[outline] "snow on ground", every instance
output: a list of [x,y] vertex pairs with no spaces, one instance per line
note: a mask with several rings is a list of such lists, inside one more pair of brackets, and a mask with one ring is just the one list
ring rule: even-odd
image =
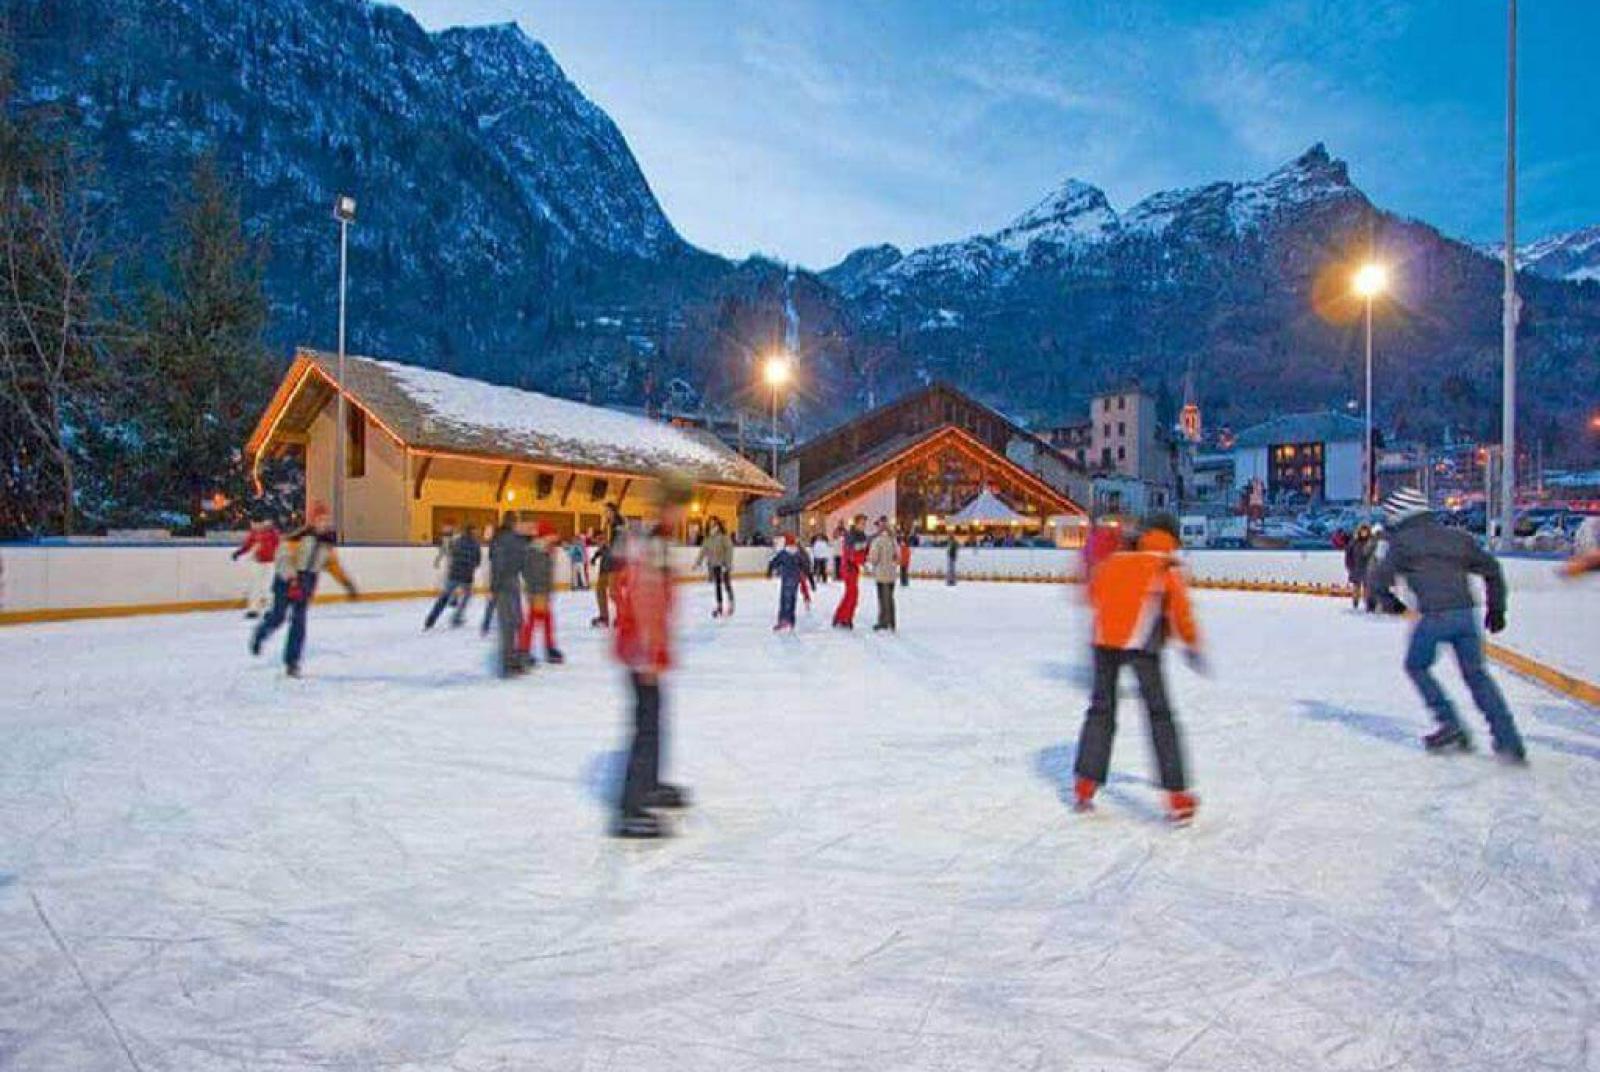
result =
[[793,638],[769,634],[773,588],[745,581],[737,619],[712,623],[704,586],[687,591],[684,667],[670,694],[670,772],[696,788],[702,805],[669,844],[619,844],[601,836],[621,734],[621,688],[578,592],[558,605],[571,664],[510,684],[486,679],[487,648],[472,631],[420,633],[420,602],[317,607],[303,682],[245,654],[243,622],[208,614],[0,630],[0,1065],[11,1070],[457,1069],[1431,1069],[1594,1068],[1600,890],[1600,725],[1594,713],[1502,674],[1531,745],[1532,770],[1507,770],[1480,756],[1426,757],[1413,742],[1425,719],[1398,667],[1404,624],[1351,615],[1335,600],[1202,591],[1197,609],[1212,641],[1215,678],[1171,673],[1203,810],[1193,829],[1172,831],[1158,820],[1143,722],[1131,698],[1106,802],[1098,816],[1076,816],[1062,802],[1087,682],[1073,592],[1052,586],[918,584],[902,598],[900,637],[832,634],[820,608]]

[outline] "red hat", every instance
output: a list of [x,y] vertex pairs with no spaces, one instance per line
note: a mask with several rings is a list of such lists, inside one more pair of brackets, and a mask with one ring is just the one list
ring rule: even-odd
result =
[[541,521],[537,523],[535,531],[536,536],[542,539],[555,537],[557,533],[553,524],[547,521]]

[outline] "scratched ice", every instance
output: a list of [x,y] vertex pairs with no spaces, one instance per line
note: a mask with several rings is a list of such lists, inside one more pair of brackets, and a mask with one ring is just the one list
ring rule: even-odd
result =
[[487,679],[487,647],[472,630],[420,632],[421,603],[370,603],[316,609],[304,681],[245,654],[243,623],[226,614],[0,629],[0,1066],[15,1072],[250,1069],[1186,1069],[1190,1070],[1591,1068],[1600,955],[1600,724],[1594,712],[1502,674],[1530,742],[1532,770],[1506,771],[1482,756],[1428,758],[1413,743],[1426,721],[1398,665],[1405,625],[1352,616],[1335,601],[1228,592],[1197,596],[1216,676],[1170,672],[1203,808],[1196,827],[1174,832],[1158,822],[1144,727],[1130,683],[1113,784],[1098,816],[1077,817],[1061,802],[1085,695],[1082,622],[1070,593],[1055,587],[917,584],[901,598],[899,637],[833,634],[820,607],[791,638],[770,634],[774,589],[745,581],[734,620],[713,623],[702,587],[685,589],[684,666],[670,693],[669,767],[701,800],[676,841],[640,848],[601,836],[621,735],[622,689],[580,593],[558,603],[569,664],[508,684]]

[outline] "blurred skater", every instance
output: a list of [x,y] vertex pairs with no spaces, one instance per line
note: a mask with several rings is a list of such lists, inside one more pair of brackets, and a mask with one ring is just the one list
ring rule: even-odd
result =
[[[694,568],[705,567],[714,590],[716,604],[713,617],[731,616],[734,612],[734,597],[731,581],[734,554],[732,541],[721,518],[713,517],[694,564]],[[726,612],[724,608],[724,592],[726,592]]]
[[498,629],[498,673],[502,678],[517,676],[526,672],[527,664],[518,643],[523,627],[523,579],[527,566],[529,542],[518,517],[513,511],[507,511],[498,530],[489,545],[491,603],[494,608]]
[[1348,580],[1352,594],[1352,609],[1359,609],[1365,600],[1366,578],[1373,547],[1373,536],[1371,526],[1362,522],[1344,546],[1343,555]]
[[287,676],[299,678],[307,631],[309,610],[320,575],[325,571],[334,575],[353,600],[360,594],[338,560],[337,539],[327,507],[319,503],[313,505],[309,513],[309,523],[280,542],[275,567],[272,607],[254,630],[250,647],[252,655],[258,655],[266,640],[287,620],[289,626],[284,649],[284,663]]
[[629,838],[659,838],[671,832],[654,810],[687,807],[687,791],[660,780],[662,727],[662,682],[673,661],[674,586],[669,557],[670,541],[685,517],[693,486],[684,478],[670,473],[660,477],[657,492],[658,520],[648,533],[631,540],[622,555],[617,583],[617,627],[613,649],[626,670],[633,698],[632,735],[618,810],[610,832],[615,836]]
[[451,619],[452,628],[463,624],[467,607],[471,600],[474,577],[483,557],[475,525],[467,524],[461,534],[450,541],[446,583],[425,619],[424,630],[431,629],[447,605],[453,605],[455,609]]
[[554,565],[553,547],[556,535],[554,528],[547,522],[539,522],[531,535],[525,560],[523,577],[528,599],[527,612],[518,637],[517,650],[525,665],[533,665],[536,660],[533,652],[534,634],[537,630],[543,634],[545,661],[557,665],[564,663],[564,655],[556,645],[552,604]]
[[1600,572],[1600,515],[1587,517],[1579,526],[1574,537],[1574,554],[1562,565],[1561,574],[1569,579],[1578,577],[1587,573]]
[[1169,820],[1181,824],[1192,820],[1198,801],[1188,790],[1182,745],[1168,698],[1161,665],[1161,651],[1172,632],[1184,643],[1191,665],[1202,667],[1199,639],[1184,580],[1175,555],[1180,545],[1178,521],[1169,514],[1155,514],[1148,521],[1134,551],[1118,550],[1097,565],[1088,580],[1089,601],[1094,619],[1092,700],[1080,734],[1075,767],[1075,794],[1078,810],[1092,810],[1094,795],[1106,781],[1116,726],[1118,682],[1123,666],[1132,667],[1148,715],[1161,785],[1167,794]]
[[271,607],[276,558],[281,535],[273,519],[264,516],[253,519],[244,540],[231,556],[234,561],[248,554],[251,570],[251,575],[247,593],[245,618],[258,619]]
[[959,539],[953,532],[949,537],[946,549],[946,586],[955,586],[957,582],[957,562],[960,546]]
[[898,549],[899,581],[901,588],[909,587],[911,556],[911,543],[907,536],[903,535],[899,538]]
[[824,584],[828,583],[829,563],[833,555],[833,551],[824,529],[818,529],[811,542],[810,553],[813,566],[813,581],[817,584]]
[[591,621],[591,627],[609,627],[612,623],[612,607],[611,590],[616,572],[620,565],[618,561],[620,545],[626,533],[626,523],[617,503],[607,503],[605,521],[599,544],[593,554],[591,562],[594,568],[593,585],[598,613]]
[[1383,500],[1389,547],[1376,566],[1371,583],[1384,592],[1401,576],[1415,596],[1420,617],[1413,628],[1404,666],[1439,726],[1422,740],[1427,750],[1471,749],[1471,740],[1453,705],[1431,672],[1440,645],[1451,646],[1475,704],[1488,722],[1496,756],[1517,765],[1527,761],[1524,743],[1499,687],[1488,674],[1469,576],[1475,573],[1485,581],[1487,604],[1484,626],[1491,633],[1501,632],[1506,626],[1507,588],[1500,563],[1465,531],[1444,526],[1432,516],[1426,497],[1414,488],[1400,488]]

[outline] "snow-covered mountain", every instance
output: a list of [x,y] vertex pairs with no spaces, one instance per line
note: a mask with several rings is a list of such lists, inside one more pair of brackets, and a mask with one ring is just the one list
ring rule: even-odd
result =
[[[1520,247],[1518,254],[1518,268],[1550,278],[1576,282],[1587,281],[1600,281],[1600,224],[1547,237]],[[1498,259],[1502,245],[1495,245],[1490,253]]]

